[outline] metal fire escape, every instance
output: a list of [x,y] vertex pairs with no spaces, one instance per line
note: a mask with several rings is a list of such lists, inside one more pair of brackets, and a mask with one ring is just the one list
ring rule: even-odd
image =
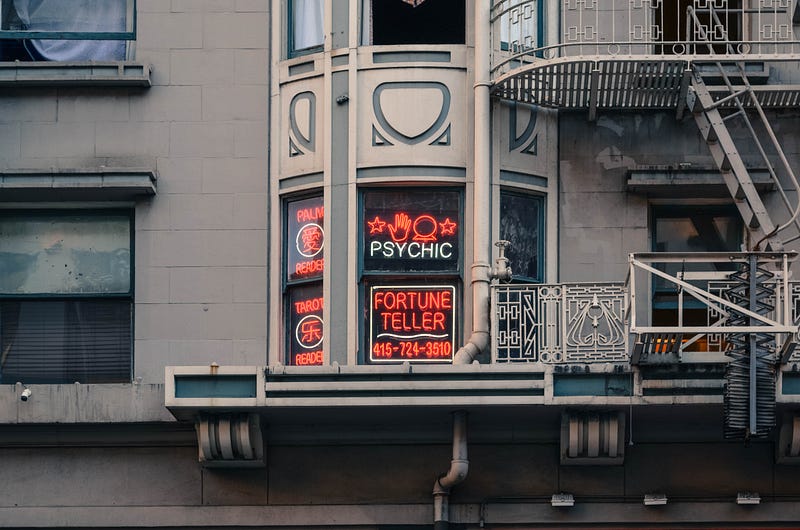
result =
[[[793,69],[779,67],[800,60],[800,42],[794,37],[795,3],[788,0],[562,0],[558,38],[544,43],[544,0],[501,0],[493,3],[493,93],[496,97],[540,106],[587,111],[590,121],[602,110],[675,110],[678,120],[691,113],[747,229],[747,251],[730,260],[736,264],[720,297],[698,289],[684,277],[666,278],[721,313],[721,318],[706,329],[672,328],[667,335],[649,327],[636,328],[634,316],[630,331],[637,335],[631,362],[639,362],[649,354],[678,352],[686,341],[685,333],[725,333],[726,377],[725,401],[727,437],[766,436],[775,421],[775,365],[793,349],[797,326],[788,326],[788,303],[779,304],[779,297],[788,297],[787,274],[785,244],[800,238],[800,202],[795,193],[800,186],[769,119],[768,112],[800,108],[800,79],[791,79]],[[778,213],[765,205],[751,177],[754,153],[769,174],[785,210]],[[632,260],[653,275],[666,276],[659,268]]]

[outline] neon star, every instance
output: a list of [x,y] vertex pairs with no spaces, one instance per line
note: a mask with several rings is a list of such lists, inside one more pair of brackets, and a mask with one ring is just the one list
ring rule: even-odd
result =
[[386,224],[386,222],[382,221],[377,215],[374,220],[367,222],[369,226],[370,230],[369,234],[382,233]]
[[454,235],[457,224],[453,222],[447,217],[444,222],[439,223],[440,229],[440,233],[442,236],[449,235]]

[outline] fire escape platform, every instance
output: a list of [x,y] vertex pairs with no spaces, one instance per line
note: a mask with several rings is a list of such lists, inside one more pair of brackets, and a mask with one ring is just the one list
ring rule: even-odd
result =
[[[571,110],[588,110],[590,114],[599,109],[630,110],[656,110],[683,109],[693,67],[697,65],[706,65],[714,59],[729,65],[738,61],[750,64],[756,62],[800,60],[800,54],[762,56],[755,55],[695,56],[691,57],[655,55],[616,57],[606,55],[561,57],[552,59],[529,59],[494,79],[492,94],[500,98],[534,105]],[[753,85],[753,91],[762,107],[766,109],[800,108],[800,85],[790,84]],[[730,94],[729,87],[710,85],[708,90],[717,101]],[[734,107],[733,101],[726,101],[721,107]]]

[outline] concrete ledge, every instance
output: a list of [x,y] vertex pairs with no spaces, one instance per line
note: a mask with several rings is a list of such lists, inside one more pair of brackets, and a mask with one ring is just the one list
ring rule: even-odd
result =
[[128,200],[155,195],[157,178],[155,172],[149,169],[107,168],[90,168],[88,169],[63,169],[41,170],[20,169],[0,170],[0,202],[18,201],[108,200]]
[[151,65],[131,62],[26,62],[0,62],[0,86],[30,87],[77,86],[104,86],[151,87]]
[[[653,197],[690,197],[701,198],[730,197],[730,193],[718,169],[698,168],[678,168],[648,167],[633,169],[628,172],[627,189],[632,193],[642,194]],[[750,168],[749,172],[755,186],[758,191],[763,193],[774,189],[774,184],[767,170],[760,168]]]
[[[430,525],[433,518],[433,509],[431,504],[420,504],[224,506],[109,506],[85,507],[0,507],[0,527],[29,528],[45,527],[104,528],[122,527],[139,528],[165,527],[214,528],[321,528],[359,526],[373,528],[377,525]],[[759,525],[767,523],[797,523],[797,499],[764,502],[756,507],[738,506],[733,497],[728,501],[679,500],[657,508],[644,506],[641,499],[607,500],[601,501],[577,497],[572,508],[551,507],[549,497],[525,502],[518,499],[503,502],[499,500],[482,504],[450,503],[451,523],[473,525],[556,525],[707,524],[717,525],[721,523]]]
[[153,384],[79,384],[43,384],[27,385],[33,393],[27,401],[20,401],[20,395],[23,388],[21,384],[0,385],[0,425],[10,424],[83,423],[103,423],[170,422],[174,419],[164,407],[164,386]]

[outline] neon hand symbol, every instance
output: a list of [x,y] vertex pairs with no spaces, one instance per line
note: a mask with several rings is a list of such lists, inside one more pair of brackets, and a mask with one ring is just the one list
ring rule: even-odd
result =
[[408,215],[404,213],[396,213],[395,215],[394,224],[389,224],[388,227],[391,237],[394,242],[404,242],[408,237],[412,222]]

